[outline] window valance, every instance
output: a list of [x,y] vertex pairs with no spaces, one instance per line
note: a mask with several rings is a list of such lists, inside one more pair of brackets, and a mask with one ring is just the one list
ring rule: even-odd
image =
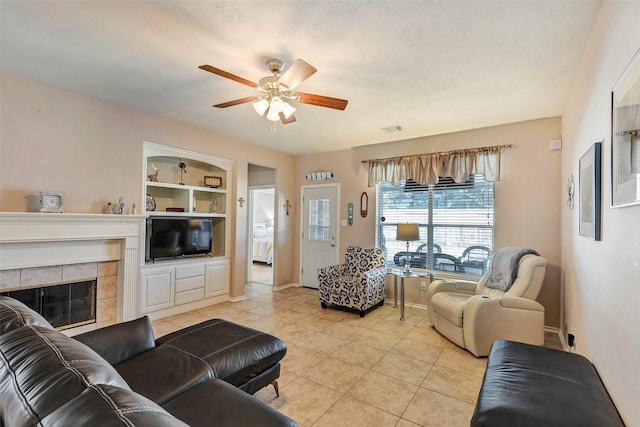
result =
[[483,174],[485,181],[500,181],[500,149],[512,147],[510,145],[503,145],[425,154],[419,154],[381,159],[368,160],[368,186],[373,186],[382,181],[386,181],[394,185],[399,185],[402,180],[411,179],[422,185],[438,183],[440,177],[450,177],[457,183],[465,182],[471,174]]

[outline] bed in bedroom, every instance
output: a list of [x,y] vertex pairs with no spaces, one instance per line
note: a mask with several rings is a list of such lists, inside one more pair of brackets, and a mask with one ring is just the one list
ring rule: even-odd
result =
[[262,225],[254,225],[253,230],[253,247],[252,258],[254,262],[262,262],[268,264],[272,264],[273,250],[273,228]]

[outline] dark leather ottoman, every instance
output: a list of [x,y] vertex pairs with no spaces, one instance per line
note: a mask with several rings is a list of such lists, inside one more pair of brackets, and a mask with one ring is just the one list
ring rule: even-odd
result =
[[612,427],[624,425],[595,368],[588,359],[578,354],[504,340],[496,340],[491,348],[483,381],[470,427],[513,427],[564,427],[569,426],[592,427]]
[[[97,351],[110,363],[134,390],[157,403],[163,404],[196,385],[214,379],[221,379],[250,394],[272,384],[279,394],[277,379],[280,374],[280,360],[286,355],[286,345],[276,337],[241,325],[219,319],[213,319],[177,331],[154,340],[150,320],[146,317],[133,320],[73,337]],[[121,342],[122,346],[105,345],[114,342]]]
[[172,347],[196,357],[207,363],[211,370],[214,378],[221,379],[251,394],[272,383],[278,392],[275,380],[280,376],[280,360],[286,355],[286,346],[281,340],[271,335],[234,323],[219,319],[212,319],[161,337],[156,340],[156,348]]

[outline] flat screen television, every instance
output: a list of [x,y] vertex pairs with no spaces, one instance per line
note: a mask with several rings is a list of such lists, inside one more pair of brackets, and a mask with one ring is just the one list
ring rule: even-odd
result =
[[148,217],[146,223],[146,261],[153,261],[159,258],[172,258],[203,254],[209,254],[212,250],[212,218],[166,217]]

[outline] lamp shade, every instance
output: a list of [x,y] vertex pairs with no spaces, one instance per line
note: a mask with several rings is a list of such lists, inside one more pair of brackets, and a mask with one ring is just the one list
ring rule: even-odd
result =
[[282,113],[284,114],[285,118],[289,119],[293,114],[296,110],[296,108],[290,105],[286,102],[283,102],[282,109]]
[[276,121],[280,120],[280,118],[279,113],[274,110],[273,110],[270,108],[267,113],[266,118],[271,121]]
[[405,223],[403,224],[397,224],[397,228],[396,241],[413,241],[420,240],[418,224],[414,223]]
[[253,103],[253,106],[256,111],[259,115],[263,116],[265,112],[269,106],[269,102],[265,99],[263,98],[259,98],[258,100]]

